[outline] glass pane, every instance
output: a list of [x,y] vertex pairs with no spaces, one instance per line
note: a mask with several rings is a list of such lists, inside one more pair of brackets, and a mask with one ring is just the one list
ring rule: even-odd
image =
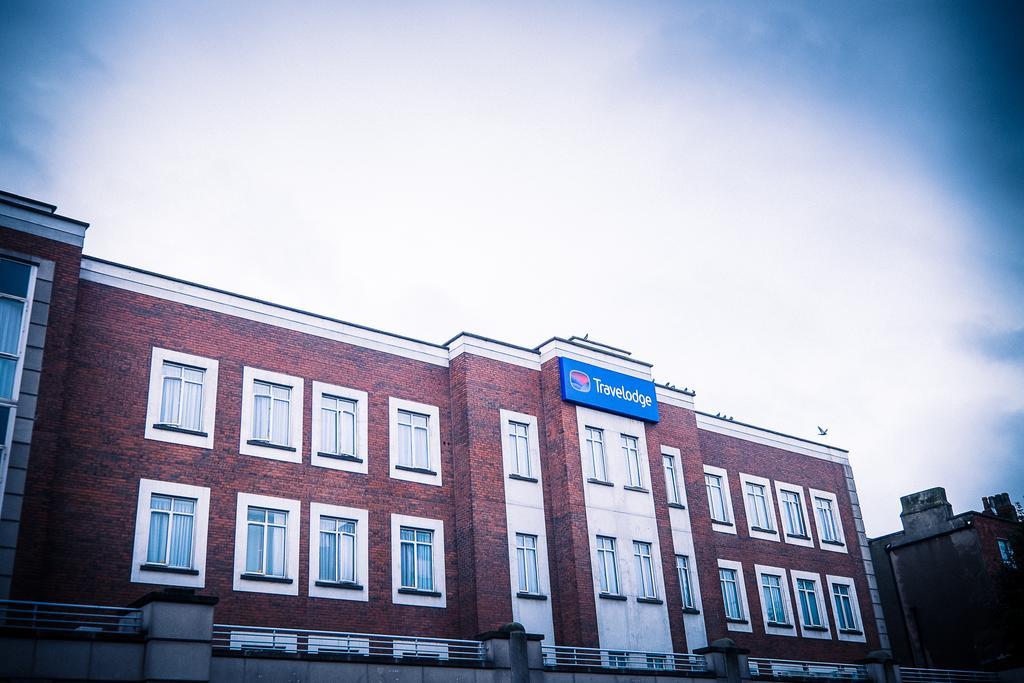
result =
[[343,413],[341,416],[341,440],[340,447],[342,453],[354,455],[356,451],[355,446],[355,417],[353,413]]
[[415,429],[415,440],[414,445],[415,449],[414,458],[414,465],[418,467],[429,468],[430,464],[427,442],[428,436],[427,430],[423,429]]
[[428,543],[428,544],[432,542],[432,533],[429,531],[417,530],[416,535],[416,539],[418,543]]
[[270,397],[270,385],[262,382],[254,382],[254,392],[256,396],[263,396]]
[[335,531],[337,522],[334,518],[328,517],[320,517],[320,529],[323,531]]
[[321,448],[324,452],[331,453],[338,453],[337,426],[337,413],[332,410],[325,408],[321,411]]
[[199,369],[191,368],[184,368],[183,371],[185,379],[192,383],[202,384],[204,375],[204,371]]
[[525,552],[527,563],[527,579],[528,589],[532,592],[539,592],[538,576],[537,557],[536,552],[532,550],[529,550]]
[[336,561],[337,553],[337,536],[333,533],[320,533],[320,579],[327,581],[337,581],[337,565]]
[[173,501],[173,511],[183,513],[194,514],[195,508],[195,500],[182,498],[175,498]]
[[432,571],[432,546],[425,544],[418,544],[416,548],[417,556],[416,560],[417,570],[417,586],[425,590],[433,590]]
[[339,531],[347,533],[354,534],[356,527],[356,523],[352,521],[339,521]]
[[518,591],[529,591],[527,574],[526,559],[526,554],[524,548],[517,548],[518,574]]
[[6,259],[0,259],[0,292],[6,293],[15,296],[26,298],[28,291],[28,287],[31,271],[31,266],[20,262]]
[[413,462],[412,456],[411,433],[411,429],[409,426],[400,424],[398,428],[399,448],[399,464],[407,466],[412,466]]
[[246,571],[257,573],[261,571],[263,551],[263,526],[259,524],[254,524],[250,523],[248,527],[247,538]]
[[272,510],[267,510],[267,516],[268,522],[277,525],[285,526],[287,519],[287,513],[282,511]]
[[202,385],[189,382],[184,384],[183,391],[182,404],[181,427],[197,431],[200,431],[202,427],[202,400],[203,396]]
[[192,538],[193,528],[193,519],[192,515],[176,514],[173,518],[173,524],[171,538],[169,565],[176,567],[191,567]]
[[163,378],[162,398],[160,419],[161,423],[177,425],[180,408],[181,380],[173,377],[165,377]]
[[271,393],[272,397],[276,400],[283,400],[287,401],[290,397],[290,388],[277,386],[271,386]]
[[289,428],[290,424],[290,407],[289,403],[275,399],[273,403],[273,423],[271,440],[275,443],[279,444],[288,445],[290,440]]
[[400,535],[402,541],[409,540],[409,541],[414,540],[415,536],[415,530],[408,528],[401,528]]
[[266,512],[263,508],[250,507],[248,510],[247,519],[250,521],[258,521],[260,522],[265,521],[265,516]]
[[164,564],[166,561],[166,551],[169,520],[169,515],[162,512],[151,512],[149,540],[147,556],[147,562]]
[[151,496],[151,508],[155,510],[162,510],[167,511],[171,510],[171,498],[166,496],[156,495]]
[[254,399],[253,428],[253,438],[259,440],[270,440],[271,434],[271,401],[268,397],[256,395]]
[[341,536],[341,555],[340,559],[341,579],[348,581],[355,581],[355,540],[354,536],[346,535]]
[[[415,570],[414,544],[409,542],[403,542],[401,545],[401,585],[404,587],[416,587]],[[405,530],[402,531],[404,539]]]
[[267,574],[275,576],[285,576],[285,530],[280,527],[268,527],[267,570]]

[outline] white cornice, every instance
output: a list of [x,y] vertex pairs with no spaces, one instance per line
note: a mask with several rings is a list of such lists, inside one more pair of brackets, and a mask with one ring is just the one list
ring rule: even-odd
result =
[[200,308],[268,324],[287,329],[446,367],[449,359],[449,350],[428,344],[364,328],[220,291],[84,257],[80,274],[82,279]]
[[772,431],[703,414],[696,412],[696,420],[698,428],[736,438],[758,443],[783,450],[842,464],[849,464],[848,454],[845,450],[811,442],[796,437],[780,434]]
[[471,335],[463,334],[448,342],[449,356],[451,360],[464,353],[472,354],[534,370],[540,370],[541,366],[539,353],[510,346]]
[[659,404],[664,404],[694,410],[694,397],[688,394],[656,385],[656,396]]
[[560,339],[552,339],[539,347],[540,360],[542,364],[555,357],[565,357],[591,364],[613,371],[618,372],[642,379],[648,380],[652,379],[650,366],[614,354],[604,353],[591,348],[579,345]]
[[0,226],[14,230],[80,247],[84,245],[84,238],[88,225],[68,218],[0,201]]

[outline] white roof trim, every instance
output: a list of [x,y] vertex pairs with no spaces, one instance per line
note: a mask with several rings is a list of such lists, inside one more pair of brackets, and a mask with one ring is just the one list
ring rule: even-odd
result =
[[736,438],[754,442],[795,453],[843,464],[849,464],[848,454],[842,450],[812,443],[751,426],[735,423],[731,421],[696,413],[696,420],[698,428]]
[[116,265],[83,258],[81,272],[82,279],[208,310],[226,314],[336,341],[447,367],[450,354],[446,349],[334,321],[225,293]]
[[55,214],[45,214],[26,208],[0,202],[0,226],[18,231],[80,247],[84,245],[85,234],[88,226],[78,223]]
[[557,339],[553,339],[539,348],[540,360],[542,364],[555,357],[566,357],[583,362],[590,363],[609,370],[648,380],[652,379],[651,370],[649,366],[588,348]]
[[538,371],[541,369],[540,357],[538,353],[509,346],[469,335],[463,334],[449,342],[449,355],[450,361],[464,353],[472,354]]
[[656,385],[656,396],[659,404],[664,404],[694,410],[694,397],[684,393]]

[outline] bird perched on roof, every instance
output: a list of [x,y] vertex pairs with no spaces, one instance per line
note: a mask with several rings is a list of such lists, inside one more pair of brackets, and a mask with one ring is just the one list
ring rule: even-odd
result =
[[817,426],[818,431],[820,436],[826,436],[828,433],[828,428],[824,428],[820,426]]

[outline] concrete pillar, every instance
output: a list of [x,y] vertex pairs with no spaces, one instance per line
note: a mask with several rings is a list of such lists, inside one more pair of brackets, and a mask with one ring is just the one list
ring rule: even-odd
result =
[[146,640],[143,673],[144,681],[209,681],[212,650],[212,635],[214,607],[218,601],[217,597],[196,595],[192,589],[167,589],[148,594],[129,606],[142,609],[143,632]]
[[502,626],[498,631],[487,632],[477,636],[485,645],[488,664],[495,669],[507,669],[510,673],[509,680],[513,683],[530,683],[530,669],[539,670],[543,668],[543,662],[541,648],[542,634],[529,634],[521,624],[514,622]]
[[865,658],[858,662],[866,667],[868,675],[872,683],[902,683],[899,667],[895,664],[895,660],[890,652],[886,650],[877,650],[872,652]]
[[750,679],[748,659],[749,650],[738,646],[732,639],[724,638],[715,641],[706,647],[694,650],[694,653],[704,655],[720,683],[741,683],[742,679]]

